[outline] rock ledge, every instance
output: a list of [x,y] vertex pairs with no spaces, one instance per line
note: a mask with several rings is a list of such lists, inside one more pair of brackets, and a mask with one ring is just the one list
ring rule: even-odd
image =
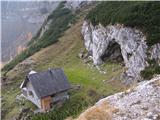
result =
[[107,120],[159,120],[160,118],[160,75],[154,78],[149,81],[145,81],[141,82],[135,87],[133,87],[124,92],[118,93],[102,99],[98,102],[92,107],[87,110],[83,113],[81,114],[77,120],[90,120],[94,118],[94,119]]

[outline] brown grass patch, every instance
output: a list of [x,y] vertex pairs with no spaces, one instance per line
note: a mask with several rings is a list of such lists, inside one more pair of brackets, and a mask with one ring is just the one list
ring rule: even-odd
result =
[[99,104],[92,107],[88,109],[77,118],[76,120],[111,120],[112,118],[112,114],[118,111],[118,109],[110,105],[107,101],[104,101]]

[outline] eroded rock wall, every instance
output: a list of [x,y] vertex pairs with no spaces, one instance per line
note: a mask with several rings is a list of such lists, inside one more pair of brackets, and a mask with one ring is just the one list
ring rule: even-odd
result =
[[112,42],[118,43],[120,46],[121,52],[124,62],[125,66],[127,70],[125,71],[123,75],[127,80],[128,81],[134,81],[134,79],[140,79],[140,71],[144,69],[147,64],[147,51],[146,38],[143,34],[142,32],[137,29],[134,29],[117,24],[118,25],[109,25],[105,27],[100,24],[96,26],[93,26],[90,22],[84,21],[82,28],[82,34],[84,38],[84,43],[86,48],[93,57],[93,63],[96,65],[102,64],[103,63],[102,58],[108,48],[109,44]]
[[160,43],[158,43],[156,44],[151,47],[151,52],[150,50],[151,55],[151,59],[155,59],[158,64],[160,65]]

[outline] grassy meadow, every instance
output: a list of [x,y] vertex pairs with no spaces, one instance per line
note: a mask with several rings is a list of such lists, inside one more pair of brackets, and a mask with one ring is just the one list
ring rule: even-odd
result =
[[[47,120],[45,119],[51,120],[55,119],[56,120],[62,120],[70,116],[75,117],[84,110],[91,105],[92,105],[101,98],[102,98],[122,90],[126,88],[117,81],[123,69],[121,65],[117,63],[118,64],[112,63],[107,63],[101,67],[106,71],[106,74],[100,73],[95,67],[91,67],[91,62],[90,65],[84,63],[78,56],[81,51],[85,49],[84,47],[83,40],[81,34],[81,28],[83,20],[83,16],[79,21],[66,31],[63,36],[59,38],[58,42],[48,47],[43,49],[29,58],[34,60],[36,64],[33,69],[37,71],[41,71],[46,70],[49,68],[59,67],[63,68],[72,86],[79,85],[81,89],[77,90],[69,90],[70,98],[60,109],[54,108],[51,112],[43,114],[38,114],[33,116],[33,120]],[[28,101],[24,100],[24,103],[21,105],[15,101],[16,96],[20,94],[20,90],[19,87],[21,83],[24,79],[26,74],[23,69],[14,70],[14,69],[7,73],[7,75],[10,80],[7,85],[3,86],[2,91],[2,97],[4,97],[4,101],[2,105],[4,109],[4,119],[9,119],[16,115],[19,111],[21,107],[30,107],[34,110],[36,109],[34,105]],[[103,82],[111,79],[116,76],[117,80],[110,82]]]

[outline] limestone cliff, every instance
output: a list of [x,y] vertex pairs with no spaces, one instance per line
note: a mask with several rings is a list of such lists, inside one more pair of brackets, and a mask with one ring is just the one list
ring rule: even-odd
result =
[[[85,47],[93,58],[93,63],[96,65],[102,64],[105,59],[109,59],[113,53],[111,53],[112,49],[116,48],[117,49],[118,48],[113,45],[117,44],[119,46],[120,52],[124,62],[126,69],[126,70],[123,74],[123,79],[125,78],[128,82],[129,83],[133,82],[135,80],[139,80],[141,79],[140,75],[140,71],[144,70],[144,68],[148,65],[147,60],[149,59],[148,55],[147,57],[148,47],[146,43],[146,38],[144,34],[139,30],[135,28],[126,27],[126,26],[118,24],[114,25],[102,26],[101,24],[94,26],[88,21],[84,21],[82,28],[82,33],[84,40]],[[155,58],[155,59],[159,60],[160,50],[159,51],[160,45],[158,44],[157,44],[151,47],[151,58]],[[119,59],[115,56],[119,55],[114,55],[115,59]],[[118,53],[114,52],[114,54]]]
[[151,47],[151,53],[150,51],[151,55],[151,59],[155,59],[158,63],[160,66],[160,43],[156,44]]

